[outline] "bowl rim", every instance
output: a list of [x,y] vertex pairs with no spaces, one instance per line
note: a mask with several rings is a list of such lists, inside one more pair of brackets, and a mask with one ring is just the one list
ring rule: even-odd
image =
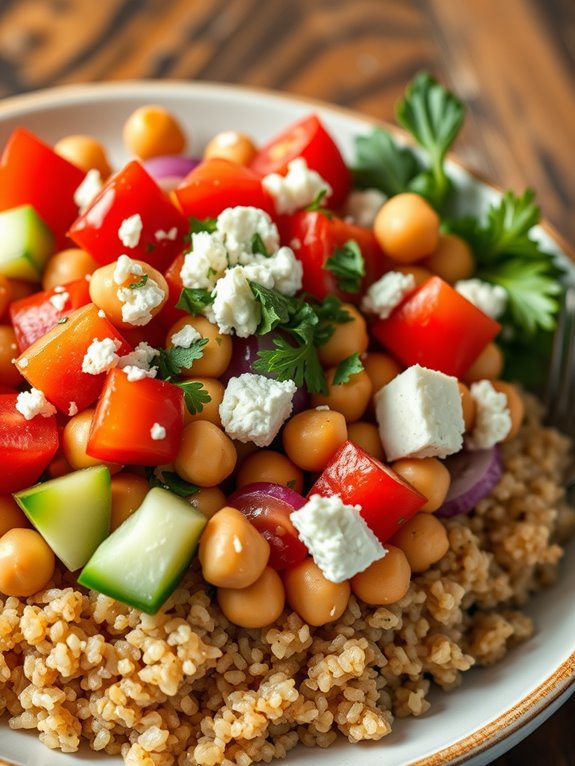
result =
[[[140,79],[67,84],[10,96],[0,100],[0,121],[18,113],[35,112],[43,107],[79,104],[97,101],[102,98],[120,98],[126,94],[139,95],[148,102],[150,91],[161,88],[166,94],[170,92],[185,95],[191,92],[218,92],[224,97],[240,98],[242,93],[280,103],[291,102],[369,124],[382,127],[409,143],[413,143],[409,135],[402,129],[393,124],[351,108],[333,104],[312,97],[255,86],[207,81],[183,80]],[[562,697],[566,700],[575,689],[575,649],[543,682],[500,715],[451,745],[411,762],[405,766],[440,766],[462,764],[503,742],[535,719]],[[544,219],[538,224],[556,243],[561,251],[575,264],[575,249],[555,227]],[[500,193],[505,190],[489,180],[479,171],[471,169],[451,152],[448,158],[477,182]]]

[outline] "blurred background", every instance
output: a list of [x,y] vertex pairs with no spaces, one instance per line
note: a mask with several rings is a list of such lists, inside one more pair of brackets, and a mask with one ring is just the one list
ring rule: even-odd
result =
[[[498,185],[519,190],[533,185],[545,215],[571,245],[575,244],[575,0],[288,0],[4,0],[0,0],[0,98],[68,83],[149,78],[164,78],[226,82],[281,90],[357,109],[378,119],[393,120],[395,102],[414,73],[423,69],[431,71],[466,102],[468,118],[455,152],[467,165]],[[496,761],[497,766],[571,766],[575,765],[574,698],[547,723],[511,752]]]

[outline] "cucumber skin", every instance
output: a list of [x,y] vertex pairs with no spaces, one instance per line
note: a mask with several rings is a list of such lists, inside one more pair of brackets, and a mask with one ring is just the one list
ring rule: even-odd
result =
[[[14,278],[34,282],[39,281],[46,261],[55,250],[55,239],[50,229],[38,215],[31,205],[21,205],[21,206],[0,212],[0,238],[9,242],[0,255],[0,274],[10,278]],[[10,229],[14,238],[18,241],[16,248],[10,246]],[[12,257],[6,259],[6,253]]]
[[[195,544],[191,545],[180,565],[173,570],[173,574],[168,578],[166,583],[151,595],[138,597],[134,592],[127,593],[125,588],[115,582],[104,574],[98,571],[98,548],[94,553],[78,577],[79,584],[151,615],[156,614],[181,581],[189,567],[196,553],[201,533],[207,522],[206,518],[183,500],[168,491],[161,488],[152,488],[146,497],[143,506],[148,497],[158,498],[158,503],[162,503],[162,496],[171,503],[186,504],[185,512],[190,514],[190,525],[196,528],[193,533],[190,526],[189,534],[196,534]],[[113,545],[118,545],[122,540],[139,521],[135,518],[142,507],[141,505],[114,533],[104,540],[100,547],[110,545],[109,541],[115,537]],[[94,569],[93,559],[97,561]],[[142,555],[146,555],[144,551],[140,551]],[[151,515],[152,511],[146,511]]]

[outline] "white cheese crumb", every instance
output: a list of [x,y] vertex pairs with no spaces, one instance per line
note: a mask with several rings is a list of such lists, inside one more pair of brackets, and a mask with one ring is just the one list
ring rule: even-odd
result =
[[[211,306],[215,322],[222,334],[230,334],[234,332],[239,337],[249,337],[255,333],[261,318],[261,306],[252,293],[247,277],[253,279],[253,275],[246,275],[244,267],[238,265],[227,270],[225,274],[216,284],[214,300]],[[264,286],[271,287],[273,283],[270,277]]]
[[469,389],[476,406],[476,414],[474,427],[472,433],[465,438],[465,446],[470,450],[488,449],[504,439],[512,428],[511,416],[507,404],[507,398],[505,394],[496,390],[489,380],[482,380],[472,384]]
[[68,292],[64,291],[65,292],[59,292],[49,297],[49,301],[56,309],[58,311],[63,311],[66,304],[70,296]]
[[493,285],[482,280],[473,278],[456,282],[454,286],[455,290],[484,313],[494,319],[498,319],[504,312],[506,308],[508,299],[507,292],[501,285]]
[[120,287],[117,291],[116,295],[122,304],[122,319],[125,323],[137,326],[143,326],[149,323],[153,317],[152,310],[162,304],[165,298],[165,291],[159,286],[155,280],[149,278],[144,285],[136,288],[124,287]]
[[317,412],[318,411],[330,411],[330,409],[329,405],[320,405],[315,408]]
[[368,228],[372,227],[376,217],[383,204],[387,201],[388,197],[378,189],[367,189],[363,190],[353,190],[347,197],[344,208],[344,215],[348,217],[357,225]]
[[101,340],[94,338],[87,350],[82,361],[82,371],[88,374],[97,375],[107,371],[116,366],[120,356],[115,352],[121,347],[121,342],[112,338],[105,338]]
[[386,550],[360,515],[361,506],[344,504],[338,495],[327,497],[315,494],[311,496],[303,507],[290,515],[290,519],[314,560],[327,579],[333,582],[342,582],[349,579],[386,555]]
[[16,409],[23,415],[26,420],[30,420],[39,415],[43,417],[50,417],[56,413],[56,409],[46,398],[42,391],[33,387],[30,391],[22,392],[18,394],[16,402]]
[[158,371],[157,367],[152,367],[151,362],[160,353],[144,341],[141,341],[133,351],[119,358],[117,366],[124,371],[130,382],[141,380],[145,378],[155,378]]
[[237,535],[233,535],[232,541],[233,547],[236,553],[241,553],[243,549],[243,546],[238,536]]
[[154,235],[155,239],[159,242],[165,240],[170,240],[172,241],[176,239],[178,232],[177,227],[174,226],[167,231],[161,230],[156,231]]
[[297,238],[293,238],[290,242],[289,244],[292,249],[295,250],[301,249],[302,245],[301,239]]
[[369,287],[362,300],[361,307],[365,313],[372,313],[377,315],[382,319],[386,319],[392,312],[403,300],[407,295],[415,289],[415,280],[413,274],[406,274],[396,271],[390,271],[385,274],[378,280]]
[[283,294],[291,297],[302,288],[303,268],[302,263],[297,259],[292,249],[288,247],[281,247],[271,256],[267,258],[261,255],[260,265],[268,270],[273,280],[273,287]]
[[121,368],[126,375],[129,382],[136,382],[148,378],[155,378],[157,374],[157,368],[155,367],[148,370],[142,368],[134,365],[126,365]]
[[104,310],[100,309],[99,309],[97,313],[98,317],[102,318],[106,318],[106,314]]
[[55,293],[61,293],[65,292],[65,288],[61,285],[57,285],[59,286],[55,286],[53,289]]
[[137,213],[123,220],[118,230],[118,236],[120,240],[125,247],[134,248],[139,244],[142,230],[143,228],[143,223],[140,214]]
[[172,335],[170,339],[171,344],[175,347],[188,348],[196,341],[202,338],[201,334],[191,325],[186,324],[177,332]]
[[121,254],[117,260],[113,275],[113,281],[119,285],[123,284],[131,275],[142,276],[144,272],[142,266],[125,254]]
[[77,402],[71,401],[69,405],[68,412],[68,416],[72,417],[75,416],[78,412],[78,407],[76,403]]
[[157,441],[164,440],[167,434],[166,430],[163,426],[156,422],[155,422],[150,429],[150,433],[152,440]]
[[256,234],[262,242],[267,254],[271,255],[279,249],[279,235],[277,227],[268,214],[264,211],[258,208],[247,206],[236,206],[222,211],[217,218],[216,231],[227,252],[229,266],[250,263],[254,258],[253,244]]
[[89,170],[83,180],[74,192],[74,203],[78,206],[80,214],[86,210],[103,187],[103,183],[100,172],[94,168]]
[[25,369],[28,365],[29,363],[28,358],[24,357],[16,361],[17,366],[21,369]]
[[316,171],[309,169],[305,159],[300,157],[291,161],[288,165],[288,170],[285,176],[274,173],[265,176],[262,180],[262,186],[274,200],[275,209],[278,214],[292,214],[312,203],[323,190],[328,198],[332,191],[330,186]]
[[191,250],[185,254],[184,262],[180,274],[184,287],[191,288],[201,288],[211,290],[219,279],[223,276],[228,264],[226,250],[218,235],[206,232],[192,233]]
[[258,374],[246,373],[229,379],[219,410],[223,428],[230,437],[244,443],[253,442],[259,447],[268,446],[274,439],[284,422],[291,414],[293,397],[296,391],[296,384],[290,380],[282,382],[270,379]]

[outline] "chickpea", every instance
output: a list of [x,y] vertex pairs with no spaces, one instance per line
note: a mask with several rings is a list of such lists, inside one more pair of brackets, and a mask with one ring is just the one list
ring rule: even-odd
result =
[[0,318],[6,313],[9,305],[12,299],[12,287],[10,282],[6,276],[0,274]]
[[284,583],[287,601],[290,606],[304,621],[313,626],[321,626],[338,620],[346,610],[348,604],[351,591],[349,582],[334,583],[326,579],[321,570],[310,556],[284,572]]
[[332,409],[343,414],[348,423],[358,420],[364,413],[371,399],[373,389],[370,378],[365,370],[353,374],[346,383],[334,384],[334,377],[338,368],[331,368],[326,375],[328,391],[327,395],[314,393],[311,397],[311,403],[314,407],[327,405]]
[[42,279],[42,286],[44,290],[48,290],[60,285],[64,285],[72,281],[83,278],[93,273],[100,266],[89,253],[84,250],[77,248],[71,248],[59,252],[52,256],[48,261],[45,268]]
[[262,628],[275,622],[281,614],[285,605],[285,593],[282,581],[277,572],[270,567],[266,567],[260,577],[251,585],[242,589],[219,588],[217,596],[219,606],[227,619],[234,624],[244,628]]
[[467,371],[463,377],[463,381],[468,385],[474,382],[485,379],[491,380],[499,377],[503,369],[504,363],[503,354],[499,346],[492,342],[489,342]]
[[329,367],[335,366],[353,353],[363,354],[368,349],[369,341],[365,319],[353,305],[345,303],[341,307],[352,319],[343,323],[334,324],[334,331],[328,341],[317,348],[318,357],[322,365]]
[[217,487],[212,487],[208,488],[201,488],[196,492],[187,498],[189,504],[209,519],[213,516],[226,505],[226,497],[222,491]]
[[258,451],[260,449],[252,442],[241,442],[236,440],[232,440],[234,446],[236,450],[237,456],[237,464],[240,465],[252,454]]
[[211,401],[203,404],[202,410],[192,415],[187,408],[185,409],[184,420],[186,424],[196,420],[206,420],[221,428],[221,420],[219,412],[219,407],[223,399],[225,387],[220,381],[215,378],[206,377],[202,378],[188,378],[186,382],[195,383],[200,383],[209,396]]
[[427,279],[432,276],[432,272],[425,268],[420,265],[412,265],[410,266],[406,266],[394,267],[394,270],[407,275],[410,274],[414,277],[416,288],[421,284]]
[[475,269],[474,259],[470,248],[466,242],[457,235],[440,233],[437,246],[432,254],[420,264],[450,284],[454,284],[459,280],[467,279],[472,275]]
[[54,151],[62,157],[86,172],[92,169],[98,170],[103,180],[107,179],[111,172],[111,168],[108,161],[104,147],[95,138],[85,135],[71,135],[61,139],[54,145]]
[[38,532],[32,529],[13,528],[5,533],[0,539],[0,591],[8,596],[27,597],[36,593],[47,585],[53,575],[55,567],[55,558],[53,552]]
[[429,567],[441,559],[447,552],[449,548],[449,540],[445,527],[433,514],[420,512],[410,519],[390,540],[390,544],[399,547],[405,554],[412,571],[418,573],[426,571]]
[[237,474],[236,483],[237,488],[256,482],[269,482],[290,487],[300,494],[303,490],[304,479],[302,470],[297,466],[286,456],[281,453],[271,450],[258,450],[247,457],[242,464]]
[[14,499],[9,495],[0,495],[0,538],[9,530],[15,528],[30,528],[30,524],[27,518]]
[[75,470],[97,465],[104,465],[108,467],[111,473],[118,473],[123,467],[116,463],[108,463],[88,455],[87,450],[88,438],[95,409],[87,409],[70,418],[63,430],[61,438],[61,447],[64,457],[71,468]]
[[297,466],[307,471],[322,471],[336,451],[347,439],[347,428],[345,418],[341,413],[331,410],[326,411],[312,409],[302,411],[290,419],[285,426],[283,432],[283,443],[284,449],[288,456]]
[[236,464],[237,455],[232,441],[222,430],[212,423],[206,420],[195,420],[184,427],[180,450],[174,462],[174,467],[177,473],[185,480],[202,487],[212,487],[219,484],[232,474]]
[[476,407],[475,402],[467,386],[458,380],[458,386],[460,391],[465,429],[467,433],[471,432],[475,421],[476,411]]
[[51,478],[57,478],[65,475],[72,472],[74,469],[70,465],[63,455],[57,455],[51,462],[46,470]]
[[121,472],[111,478],[111,513],[110,532],[112,532],[120,526],[133,512],[139,508],[148,492],[150,488],[148,481],[142,476],[127,472]]
[[138,264],[143,269],[143,275],[132,274],[121,284],[114,282],[114,273],[116,266],[116,261],[99,268],[93,272],[89,287],[90,297],[93,303],[105,312],[108,318],[116,327],[129,329],[133,327],[132,323],[124,321],[122,314],[122,308],[125,304],[118,296],[119,288],[127,288],[131,294],[130,285],[138,283],[143,276],[147,276],[146,288],[154,282],[163,293],[163,298],[157,305],[150,309],[151,317],[157,315],[165,304],[169,294],[169,289],[166,281],[162,274],[147,263],[135,259],[134,263]]
[[440,219],[429,203],[419,195],[411,193],[402,193],[391,198],[383,205],[377,214],[374,224],[374,233],[385,254],[395,261],[405,264],[409,264],[422,259],[434,252],[438,244]]
[[361,421],[348,424],[348,439],[356,444],[377,460],[384,461],[385,457],[380,437],[378,428],[375,424]]
[[225,131],[218,134],[211,139],[206,146],[203,155],[203,159],[206,160],[213,158],[222,158],[243,165],[249,165],[256,153],[256,148],[250,137],[245,134],[235,131]]
[[159,106],[147,105],[136,109],[128,118],[124,125],[123,134],[124,142],[128,150],[138,157],[145,160],[152,157],[179,154],[184,151],[186,144],[186,139],[183,131],[178,121],[171,113]]
[[169,329],[166,339],[166,347],[173,347],[171,337],[188,325],[192,327],[204,338],[209,341],[203,348],[203,354],[201,358],[194,361],[192,367],[182,369],[182,376],[189,377],[209,377],[218,378],[223,374],[229,365],[232,353],[232,341],[229,335],[220,334],[218,327],[210,322],[203,316],[188,316],[179,320]]
[[365,570],[354,576],[350,582],[352,591],[356,596],[367,604],[381,606],[396,603],[406,594],[409,588],[411,577],[411,570],[407,559],[402,550],[394,546],[386,544],[387,553],[383,558],[374,562]]
[[253,584],[262,574],[268,562],[270,553],[269,543],[256,529],[241,512],[234,508],[226,506],[213,515],[209,520],[200,539],[199,550],[199,558],[204,579],[215,586],[223,588],[245,588]]
[[509,410],[512,424],[511,429],[503,441],[507,442],[516,436],[523,422],[525,411],[525,407],[524,402],[516,386],[501,380],[493,380],[491,382],[495,390],[506,395],[507,399],[507,406]]
[[387,354],[379,352],[369,352],[363,360],[364,369],[371,381],[373,389],[373,394],[377,393],[380,389],[398,375],[400,374],[403,368],[394,358]]
[[445,465],[435,458],[409,459],[405,458],[396,461],[391,465],[392,469],[411,485],[422,495],[427,498],[427,503],[419,510],[429,512],[437,511],[443,503],[450,487],[451,477],[449,472]]
[[17,387],[23,383],[23,378],[15,364],[11,361],[19,356],[19,352],[14,329],[9,325],[0,325],[0,383],[10,387]]

